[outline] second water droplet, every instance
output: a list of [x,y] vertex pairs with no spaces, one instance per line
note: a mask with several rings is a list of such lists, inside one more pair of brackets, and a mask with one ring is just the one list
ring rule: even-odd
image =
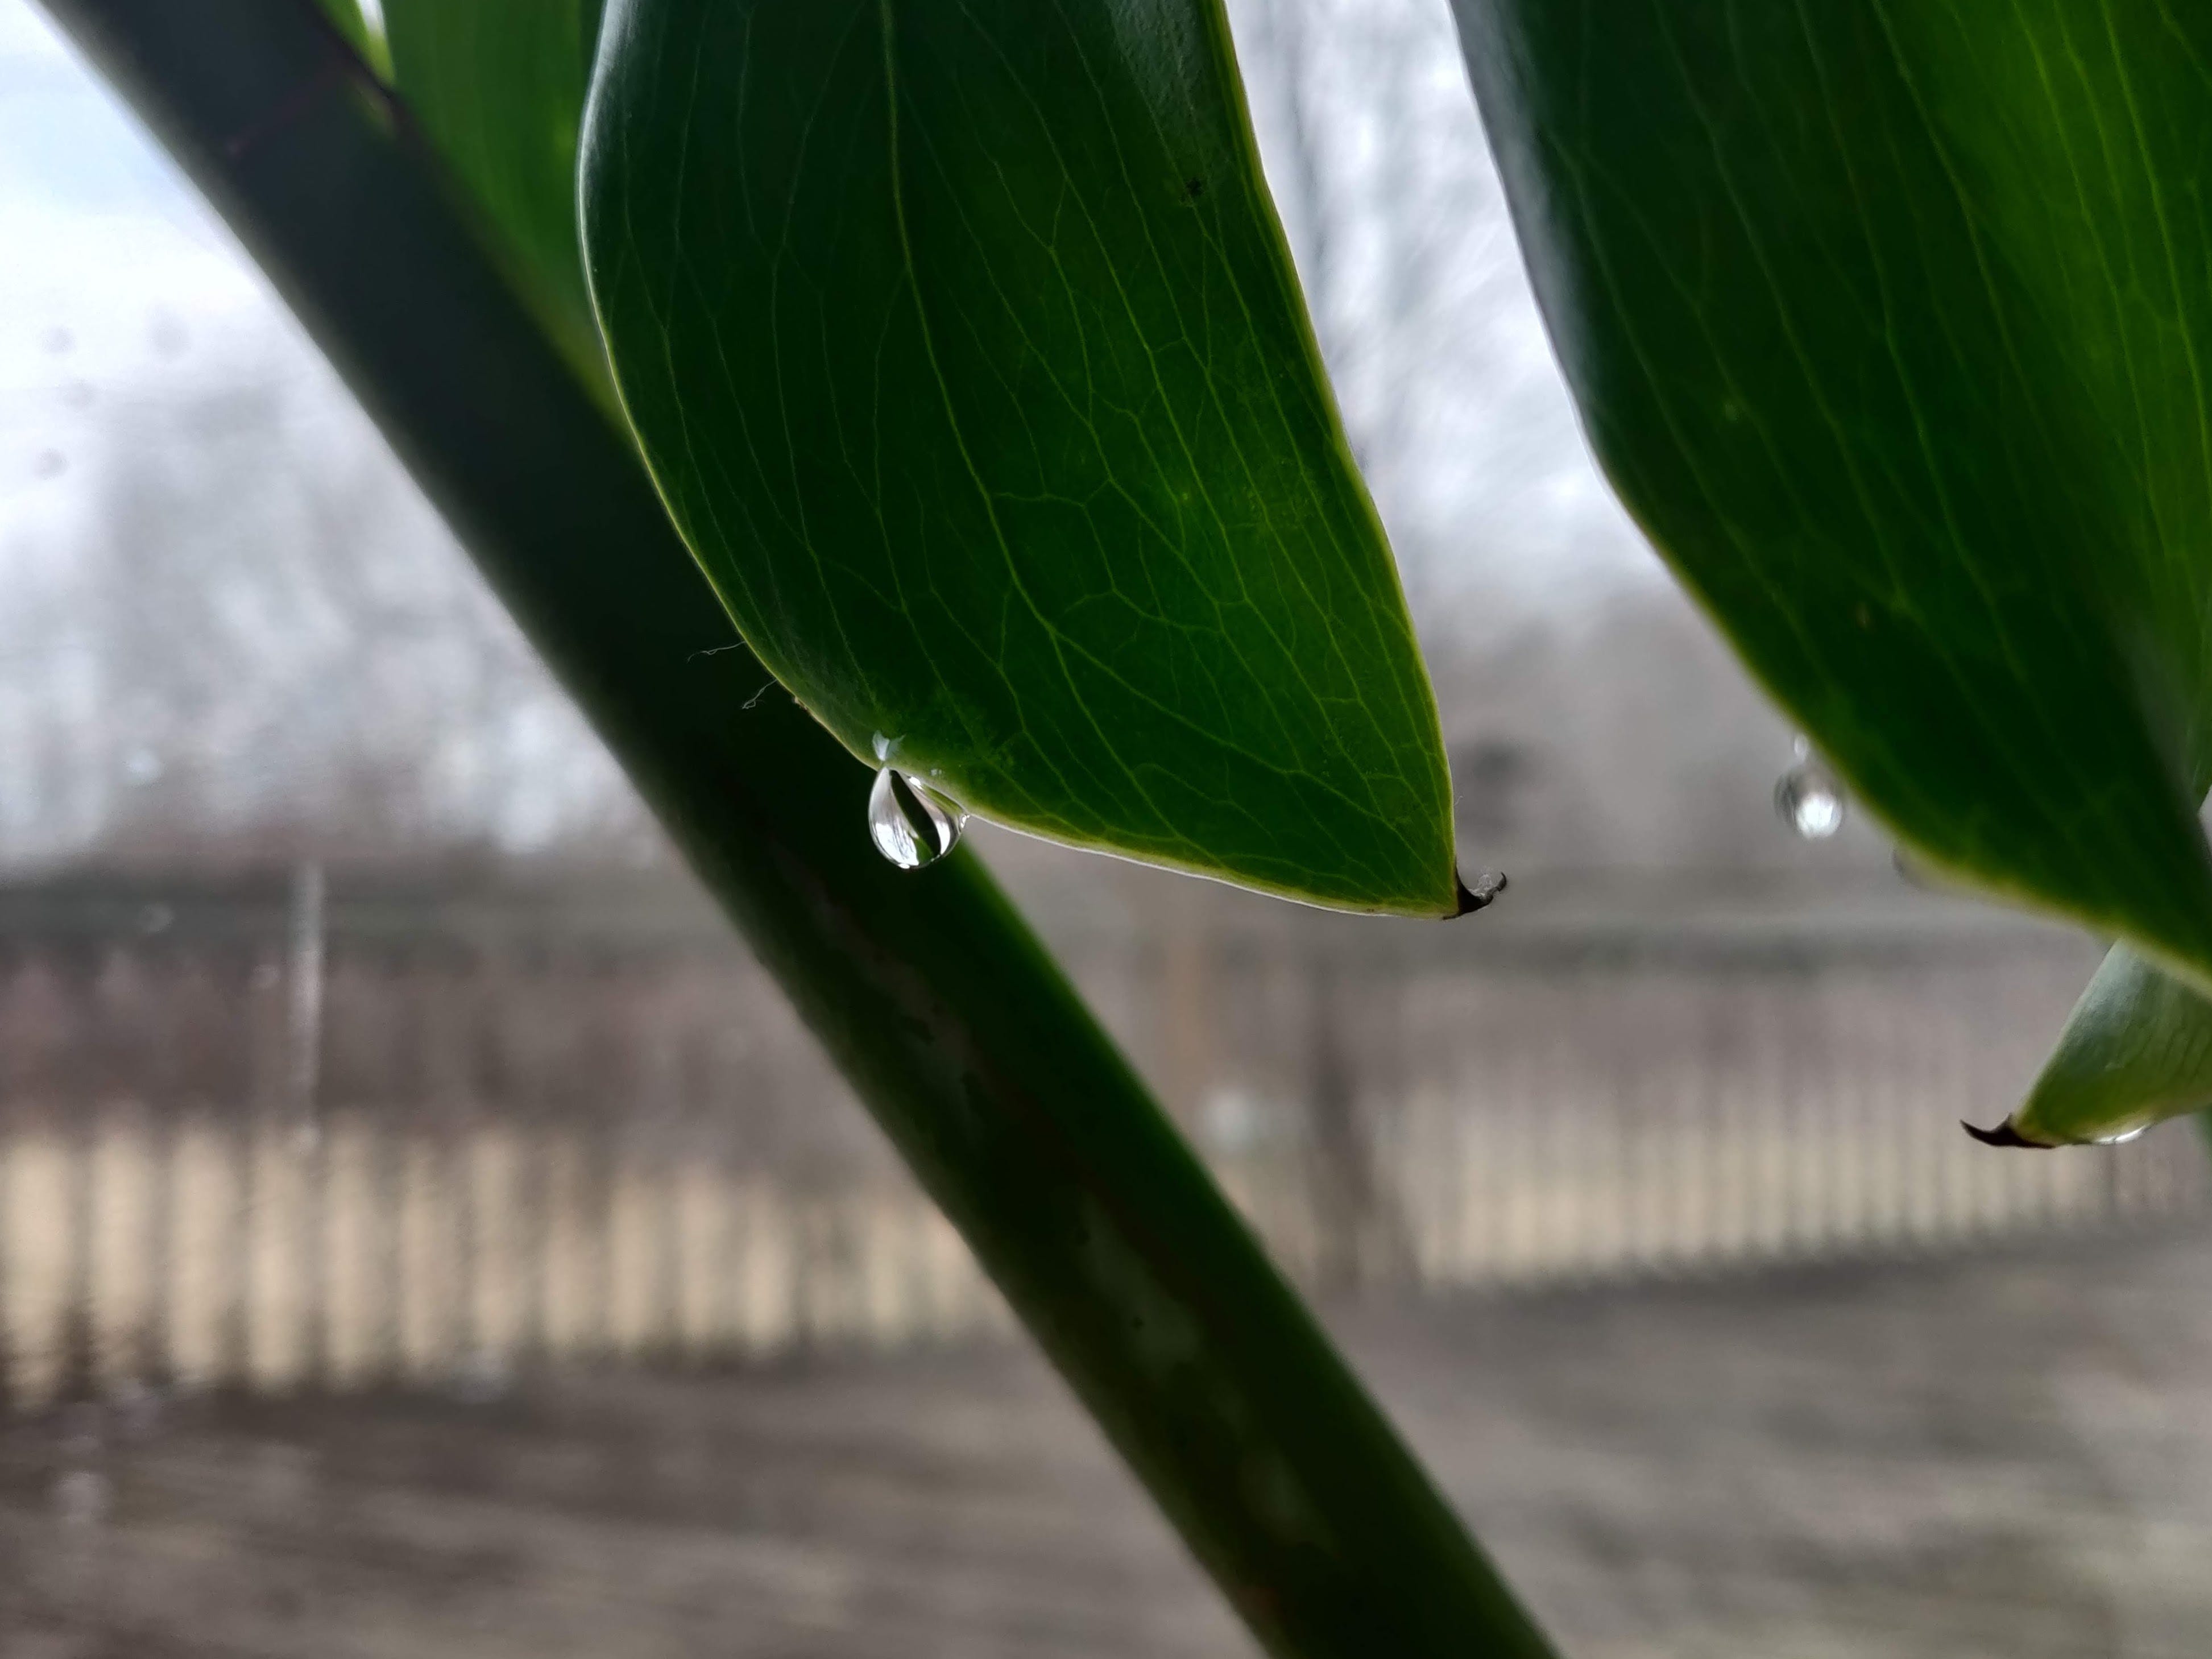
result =
[[1797,762],[1776,783],[1774,799],[1777,814],[1802,840],[1814,841],[1830,839],[1841,830],[1846,813],[1845,798],[1841,783],[1812,750],[1807,739],[1796,738]]
[[927,783],[890,765],[878,771],[869,797],[868,822],[871,836],[881,854],[901,869],[916,869],[936,861],[952,851],[967,823],[967,813],[958,804]]
[[2143,1124],[2106,1136],[2097,1138],[2093,1144],[2101,1146],[2116,1146],[2127,1145],[2141,1138],[2147,1131],[2149,1126]]

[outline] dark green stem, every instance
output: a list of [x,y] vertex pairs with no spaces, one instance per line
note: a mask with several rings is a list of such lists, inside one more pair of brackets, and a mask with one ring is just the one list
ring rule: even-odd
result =
[[863,824],[868,775],[784,695],[756,696],[768,677],[741,647],[671,526],[629,444],[583,390],[502,282],[404,118],[306,0],[47,0],[56,16],[120,88],[217,205],[322,344],[939,1204],[1268,1650],[1307,1659],[1544,1655],[1549,1651],[1369,1399],[982,869],[966,854],[907,875],[875,855]]

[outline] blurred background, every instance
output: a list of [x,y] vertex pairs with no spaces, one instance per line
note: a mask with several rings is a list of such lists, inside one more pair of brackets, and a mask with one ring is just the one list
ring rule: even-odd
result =
[[[333,376],[211,215],[25,0],[0,2],[0,1655],[1249,1656],[1254,1651],[886,1151]],[[1569,1653],[1586,1658],[2201,1655],[2212,1619],[2212,1249],[2205,1152],[2181,1125],[2124,1147],[2027,1157],[1974,1147],[1956,1127],[2007,1111],[2099,957],[2094,940],[1913,885],[1863,817],[1808,841],[1777,818],[1793,738],[1663,573],[1589,463],[1528,292],[1441,0],[1237,0],[1231,5],[1267,161],[1356,447],[1391,529],[1443,707],[1466,865],[1510,872],[1501,903],[1451,927],[1336,918],[977,828],[974,837]]]

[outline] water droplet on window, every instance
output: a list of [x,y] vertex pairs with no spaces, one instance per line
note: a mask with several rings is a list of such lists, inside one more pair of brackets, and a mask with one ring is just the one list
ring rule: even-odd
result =
[[1832,837],[1842,827],[1845,815],[1845,798],[1840,781],[1813,752],[1808,741],[1801,736],[1795,741],[1798,760],[1777,782],[1774,797],[1778,815],[1802,840],[1818,841]]
[[928,784],[893,767],[885,766],[878,772],[869,797],[868,820],[871,836],[881,854],[902,869],[915,869],[939,860],[956,846],[967,822],[967,813],[954,801]]
[[2106,1136],[2096,1138],[2093,1144],[2102,1146],[2115,1146],[2126,1145],[2141,1138],[2147,1131],[2149,1126],[2146,1124],[2141,1124],[2130,1128]]

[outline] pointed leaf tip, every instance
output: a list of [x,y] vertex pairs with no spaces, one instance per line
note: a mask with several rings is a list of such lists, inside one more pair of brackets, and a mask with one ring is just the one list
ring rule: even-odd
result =
[[1472,887],[1454,870],[1458,907],[1453,914],[1455,919],[1488,908],[1505,890],[1509,884],[1507,875],[1500,870],[1479,872]]
[[2040,1150],[2052,1150],[2051,1144],[2027,1139],[2018,1131],[2010,1117],[1994,1127],[1985,1129],[1962,1121],[1961,1126],[1968,1135],[1979,1143],[1991,1147]]

